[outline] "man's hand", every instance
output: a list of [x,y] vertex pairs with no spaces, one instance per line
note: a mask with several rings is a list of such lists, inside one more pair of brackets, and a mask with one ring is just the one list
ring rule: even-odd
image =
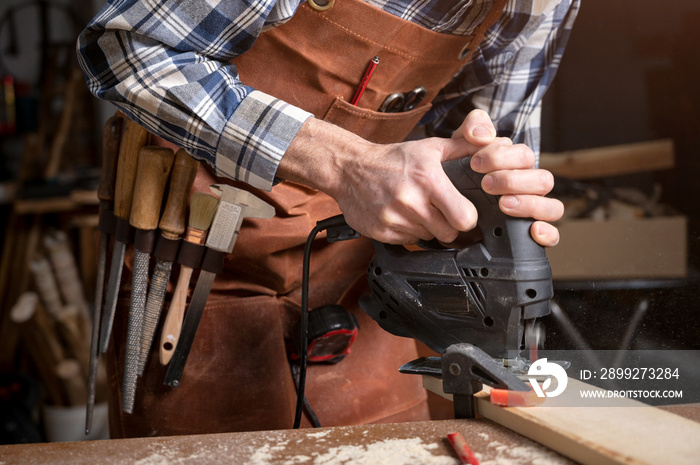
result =
[[[531,217],[545,221],[556,221],[564,211],[560,202],[542,197],[553,187],[552,176],[548,172],[534,169],[534,153],[522,145],[513,145],[508,139],[496,139],[494,127],[485,112],[476,111],[469,114],[452,139],[433,138],[386,145],[374,144],[333,125],[312,118],[306,122],[283,158],[277,173],[279,177],[311,186],[327,193],[337,201],[349,225],[362,234],[383,242],[409,244],[434,238],[446,243],[452,242],[460,231],[468,231],[477,225],[477,212],[471,202],[459,193],[442,169],[443,161],[474,155],[471,168],[485,174],[483,189],[492,194],[501,195],[501,210],[512,216]],[[532,233],[536,241],[545,246],[554,245],[558,240],[558,230],[547,223],[538,221],[533,224]]]
[[554,179],[549,171],[535,169],[535,153],[528,147],[521,144],[513,145],[509,138],[495,138],[496,131],[487,113],[480,110],[475,110],[470,113],[457,131],[453,134],[453,138],[464,138],[483,148],[472,156],[470,166],[477,172],[486,174],[482,182],[482,187],[485,192],[495,195],[501,195],[499,206],[504,213],[516,217],[528,217],[536,219],[531,228],[531,234],[535,241],[544,246],[555,246],[559,241],[559,233],[557,228],[546,222],[559,220],[564,212],[564,206],[559,200],[543,197],[553,189]]

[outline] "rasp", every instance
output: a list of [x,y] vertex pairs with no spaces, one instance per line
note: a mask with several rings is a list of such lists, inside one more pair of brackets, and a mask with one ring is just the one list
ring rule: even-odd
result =
[[222,270],[224,256],[232,251],[242,223],[244,218],[271,218],[276,213],[273,207],[249,192],[226,185],[218,184],[210,187],[214,193],[220,193],[220,200],[206,242],[206,250],[200,274],[188,309],[185,318],[179,340],[167,370],[164,384],[173,387],[178,386],[209,294],[216,274]]
[[140,149],[130,220],[131,226],[135,228],[134,247],[134,261],[128,321],[122,397],[122,411],[131,414],[133,407],[140,354],[140,346],[143,317],[147,292],[150,257],[155,241],[163,197],[174,159],[173,151],[169,148],[146,146]]
[[138,124],[126,119],[119,149],[119,156],[115,186],[115,194],[114,213],[116,220],[115,239],[110,267],[107,292],[100,331],[100,352],[105,353],[109,344],[109,340],[115,313],[123,265],[126,244],[130,242],[133,236],[133,230],[129,221],[139,151],[146,143],[148,136],[148,132]]
[[144,372],[163,305],[165,295],[172,268],[180,243],[180,237],[185,231],[187,200],[198,169],[199,163],[187,153],[184,149],[180,149],[176,154],[170,181],[170,185],[165,208],[159,224],[161,234],[157,240],[154,254],[157,259],[150,282],[145,307],[141,335],[138,375],[141,376]]
[[[181,260],[180,272],[170,305],[163,324],[160,341],[159,360],[162,365],[167,365],[171,359],[179,338],[186,306],[190,281],[194,267],[199,267],[203,253],[207,232],[210,226],[217,208],[218,198],[208,193],[202,192],[196,192],[191,195],[189,220],[186,233],[180,254]],[[186,265],[185,258],[189,261],[190,265]],[[190,244],[197,246],[203,247],[190,247]]]

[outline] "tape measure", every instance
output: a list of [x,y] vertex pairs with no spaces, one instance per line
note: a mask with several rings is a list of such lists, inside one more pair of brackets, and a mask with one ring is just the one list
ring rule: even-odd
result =
[[[328,305],[320,307],[309,312],[308,321],[308,335],[307,358],[308,362],[338,363],[350,352],[350,348],[357,336],[359,327],[356,317],[340,305]],[[299,323],[297,323],[293,331],[292,350],[290,357],[294,360],[298,360],[301,346],[300,339]]]

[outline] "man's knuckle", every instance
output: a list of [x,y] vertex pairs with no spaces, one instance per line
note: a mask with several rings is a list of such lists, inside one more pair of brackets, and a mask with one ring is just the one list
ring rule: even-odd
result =
[[516,146],[518,150],[518,154],[522,162],[524,167],[530,167],[534,166],[535,160],[535,155],[533,150],[528,146],[524,144],[517,144]]
[[473,229],[477,226],[478,220],[478,216],[475,211],[465,211],[458,219],[457,229],[464,231],[468,231]]
[[501,184],[503,189],[508,192],[514,192],[518,184],[518,173],[515,171],[507,171],[503,173],[502,180]]

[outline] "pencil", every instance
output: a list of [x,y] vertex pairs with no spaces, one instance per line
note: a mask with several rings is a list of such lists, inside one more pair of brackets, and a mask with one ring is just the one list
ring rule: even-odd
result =
[[350,103],[353,105],[357,105],[365,90],[379,62],[379,57],[375,56],[370,62],[366,69],[364,74],[360,82]]
[[467,444],[465,440],[461,434],[457,432],[449,433],[447,437],[450,443],[460,459],[463,464],[474,465],[479,465],[479,462]]

